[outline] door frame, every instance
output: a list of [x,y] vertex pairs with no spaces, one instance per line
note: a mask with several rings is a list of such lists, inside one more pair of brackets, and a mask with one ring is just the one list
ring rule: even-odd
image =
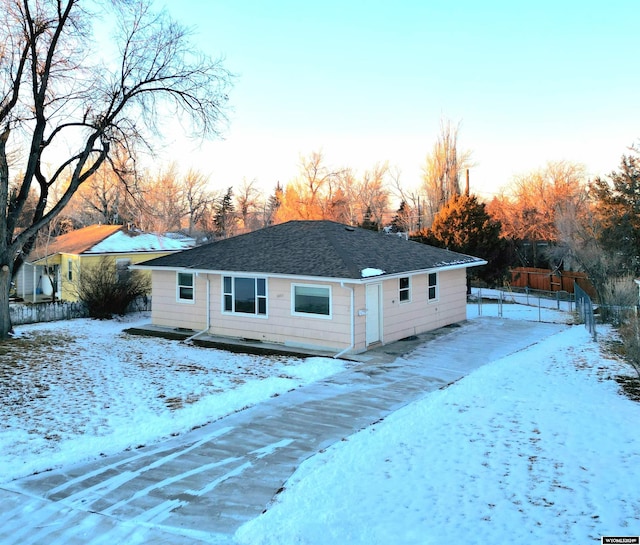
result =
[[365,347],[382,342],[382,283],[365,284],[365,302],[366,308],[365,331]]

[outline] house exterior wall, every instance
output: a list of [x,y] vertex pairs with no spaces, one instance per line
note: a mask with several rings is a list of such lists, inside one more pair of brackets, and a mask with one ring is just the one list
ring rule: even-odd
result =
[[[78,278],[81,267],[81,260],[80,256],[72,254],[59,254],[60,260],[59,280],[61,285],[59,286],[60,296],[62,300],[74,302],[78,300],[75,284]],[[69,274],[71,274],[71,281],[69,278]]]
[[33,295],[36,291],[39,273],[36,266],[29,263],[23,263],[14,277],[14,281],[16,290],[16,295],[22,298]]
[[[351,305],[351,292],[336,282],[294,282],[288,279],[267,278],[267,316],[232,313],[223,311],[223,297],[222,276],[201,274],[195,277],[195,289],[194,302],[177,301],[176,271],[153,271],[152,323],[159,326],[182,327],[200,331],[207,327],[206,313],[207,301],[206,293],[207,277],[209,281],[210,334],[218,336],[249,339],[281,344],[292,347],[323,349],[339,351],[351,343],[350,309]],[[292,310],[292,284],[331,286],[331,317],[322,317],[293,315]]]
[[428,277],[427,273],[410,276],[410,301],[399,302],[399,279],[389,279],[383,283],[383,342],[387,343],[435,329],[454,323],[466,320],[466,269],[460,269],[437,272],[437,299],[428,301]]
[[[155,252],[153,253],[140,253],[118,254],[108,255],[104,254],[88,255],[64,254],[58,254],[55,262],[60,265],[60,277],[61,289],[59,289],[61,300],[74,302],[78,300],[76,283],[81,274],[83,268],[90,268],[99,266],[102,260],[106,258],[114,261],[114,275],[116,274],[115,267],[115,261],[118,259],[129,259],[132,265],[141,263],[145,261],[166,255],[169,252]],[[150,277],[150,271],[139,271],[139,273]],[[69,272],[71,272],[71,279],[69,279]]]
[[[282,278],[267,278],[267,315],[236,314],[223,311],[224,298],[222,276],[218,274],[200,274],[194,277],[195,285],[193,302],[179,301],[177,295],[177,273],[173,271],[154,270],[153,275],[152,323],[159,326],[188,328],[198,332],[207,329],[212,335],[277,343],[286,346],[326,350],[338,352],[347,349],[354,353],[366,351],[366,285],[359,283],[342,285],[338,282],[320,282]],[[466,274],[465,269],[438,272],[438,298],[428,302],[428,286],[426,273],[411,276],[411,301],[399,302],[399,278],[381,280],[381,342],[388,343],[466,319]],[[331,317],[303,316],[292,312],[292,284],[302,284],[306,286],[331,286]],[[209,287],[209,324],[207,324],[207,278]],[[353,307],[350,299],[353,290]]]
[[350,291],[340,287],[340,283],[300,281],[296,283],[311,286],[331,286],[331,317],[293,315],[292,310],[292,283],[290,279],[272,278],[267,279],[267,316],[261,316],[230,314],[222,311],[222,294],[221,277],[217,276],[212,281],[212,321],[211,332],[216,335],[241,338],[247,338],[298,347],[340,349],[350,343]]
[[207,280],[203,274],[194,277],[194,298],[193,302],[178,301],[176,271],[152,271],[152,324],[160,326],[190,329],[196,331],[203,331],[207,326],[206,310],[207,306],[206,287]]

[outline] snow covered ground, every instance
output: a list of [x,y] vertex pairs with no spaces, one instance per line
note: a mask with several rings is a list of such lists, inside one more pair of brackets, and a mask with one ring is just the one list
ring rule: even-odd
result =
[[[600,344],[592,342],[584,327],[578,325],[518,353],[486,365],[456,383],[402,409],[381,422],[310,458],[299,468],[264,515],[240,528],[235,539],[246,545],[304,543],[428,544],[454,541],[463,543],[598,542],[602,535],[640,536],[640,437],[637,433],[640,405],[622,396],[612,376],[631,373],[630,368],[602,350],[610,331],[600,327]],[[279,393],[343,370],[349,363],[325,358],[300,359],[242,355],[122,334],[124,328],[148,322],[146,315],[123,322],[74,321],[18,327],[18,339],[0,346],[0,482],[152,442],[182,432]],[[570,320],[570,315],[554,310],[503,304],[503,319]],[[498,314],[498,305],[468,306],[468,319]],[[428,359],[428,350],[418,349],[406,357]]]
[[[622,396],[612,375],[630,373],[629,367],[605,354],[581,325],[558,334],[530,348],[480,368],[458,382],[394,413],[382,422],[355,435],[306,461],[286,484],[285,489],[265,514],[239,528],[235,538],[247,545],[291,543],[318,544],[345,543],[355,544],[526,543],[600,543],[601,536],[640,536],[640,444],[640,405]],[[511,308],[511,312],[537,318],[538,309]],[[498,311],[489,305],[482,308],[485,316]],[[476,304],[469,306],[469,317],[478,312]],[[544,311],[544,319],[553,319],[553,312]]]
[[190,430],[268,398],[340,371],[349,363],[325,357],[304,359],[245,355],[189,345],[175,341],[122,334],[123,329],[149,323],[149,315],[138,315],[121,321],[100,321],[84,319],[16,327],[17,339],[0,346],[0,483],[43,470],[118,452]]

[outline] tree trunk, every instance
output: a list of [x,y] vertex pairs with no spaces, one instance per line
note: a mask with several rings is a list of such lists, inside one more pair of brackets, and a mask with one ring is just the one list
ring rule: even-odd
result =
[[9,266],[5,264],[0,269],[0,340],[7,339],[12,331],[12,326],[10,317],[9,302],[9,297],[11,282],[11,270]]

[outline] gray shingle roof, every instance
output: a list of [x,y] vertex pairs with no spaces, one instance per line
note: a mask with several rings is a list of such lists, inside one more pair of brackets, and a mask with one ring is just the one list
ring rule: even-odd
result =
[[363,269],[370,268],[383,270],[387,275],[456,265],[463,266],[481,265],[485,262],[478,258],[426,245],[396,236],[348,226],[330,221],[291,221],[145,262],[144,266],[156,268],[188,268],[196,270],[205,270],[323,277],[352,279],[361,278]]

